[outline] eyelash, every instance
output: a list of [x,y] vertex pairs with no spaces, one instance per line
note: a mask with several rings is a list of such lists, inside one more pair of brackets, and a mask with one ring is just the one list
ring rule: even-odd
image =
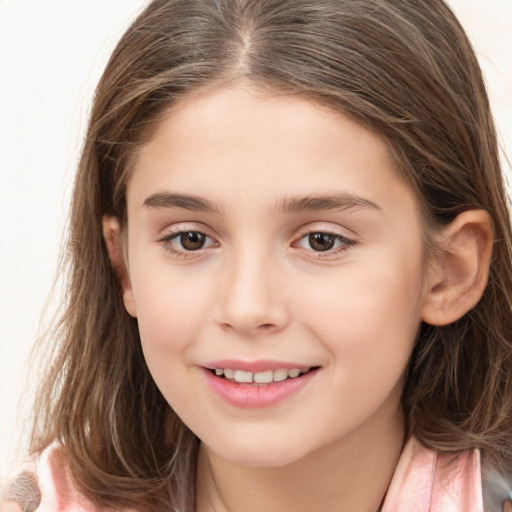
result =
[[[346,237],[338,233],[327,230],[310,230],[302,233],[299,237],[292,245],[294,247],[300,247],[300,242],[307,237],[317,234],[326,235],[334,237],[335,241],[341,243],[336,249],[328,249],[324,251],[316,251],[312,249],[307,251],[315,254],[314,258],[323,258],[335,256],[341,253],[346,252],[357,245],[357,241]],[[214,242],[213,246],[218,245],[213,238],[203,232],[198,230],[191,229],[189,230],[180,230],[168,234],[157,240],[163,245],[165,250],[173,255],[184,259],[189,258],[196,253],[199,253],[209,247],[202,247],[196,250],[176,249],[174,243],[175,240],[179,239],[182,235],[194,233],[202,236]]]
[[325,251],[313,251],[315,250],[307,251],[314,253],[316,258],[323,258],[332,257],[348,251],[356,245],[357,245],[357,241],[344,236],[335,232],[327,230],[308,230],[300,235],[296,243],[294,241],[294,246],[299,245],[302,240],[316,234],[327,235],[333,237],[335,241],[341,243],[338,247],[333,249],[329,249]]
[[181,258],[185,258],[189,257],[195,253],[199,253],[206,248],[202,247],[196,250],[179,250],[175,248],[174,243],[175,240],[180,238],[184,234],[196,233],[203,236],[207,239],[213,240],[214,239],[203,232],[198,230],[191,229],[189,230],[181,230],[170,233],[157,240],[162,243],[165,250],[173,255]]

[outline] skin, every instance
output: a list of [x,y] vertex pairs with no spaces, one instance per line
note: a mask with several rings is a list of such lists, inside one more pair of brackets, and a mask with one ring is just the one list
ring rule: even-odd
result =
[[0,512],[22,512],[22,510],[20,506],[16,503],[8,501],[5,501],[0,499]]
[[[397,172],[383,139],[347,118],[299,97],[269,97],[239,84],[195,95],[170,109],[149,143],[141,149],[127,187],[128,220],[124,259],[118,254],[109,233],[118,229],[115,220],[105,219],[104,229],[114,265],[118,268],[128,312],[137,318],[146,361],[158,387],[179,416],[202,441],[198,469],[197,511],[210,511],[375,511],[379,507],[396,465],[404,440],[403,414],[400,403],[404,373],[421,319],[435,317],[436,307],[449,320],[446,303],[437,299],[448,283],[443,265],[426,265],[423,248],[424,230],[417,197]],[[247,410],[225,402],[208,385],[203,366],[220,359],[290,361],[301,367],[319,367],[314,376],[297,393],[269,407]],[[340,207],[298,207],[295,198],[333,196],[344,198]],[[202,248],[187,251],[180,243],[180,232],[200,232],[206,235]],[[315,251],[309,233],[334,233],[333,250]],[[202,198],[201,208],[189,201],[176,204],[175,194]]]

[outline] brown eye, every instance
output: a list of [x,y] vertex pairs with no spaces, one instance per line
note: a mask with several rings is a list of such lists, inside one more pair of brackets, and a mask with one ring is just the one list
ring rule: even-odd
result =
[[194,259],[203,255],[206,250],[215,248],[219,246],[219,243],[211,237],[200,231],[192,230],[179,230],[164,236],[157,241],[162,244],[164,250],[174,256],[182,258],[189,258]]
[[183,232],[176,238],[179,238],[179,243],[184,250],[189,251],[195,251],[201,249],[204,245],[206,240],[206,236],[204,234],[197,231],[191,231],[187,232]]
[[311,248],[315,251],[321,251],[319,252],[327,251],[333,248],[335,244],[336,240],[336,236],[329,233],[316,232],[318,233],[310,233],[308,236],[308,242]]
[[358,243],[354,240],[346,237],[340,234],[325,231],[310,231],[312,232],[305,233],[294,245],[306,250],[318,256],[319,257],[321,253],[325,253],[325,256],[333,256],[346,251]]

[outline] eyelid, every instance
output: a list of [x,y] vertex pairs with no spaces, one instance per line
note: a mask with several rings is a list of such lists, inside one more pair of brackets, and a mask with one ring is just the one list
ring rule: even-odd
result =
[[328,233],[336,236],[340,236],[349,239],[355,239],[358,237],[358,233],[354,230],[347,227],[336,222],[328,221],[318,221],[314,222],[309,222],[303,225],[298,228],[298,236],[302,236],[306,234],[319,232],[324,233]]
[[178,234],[186,232],[197,232],[202,234],[208,237],[216,240],[216,237],[213,233],[212,229],[207,225],[201,222],[189,221],[180,221],[167,225],[158,231],[157,235],[157,241],[167,240]]

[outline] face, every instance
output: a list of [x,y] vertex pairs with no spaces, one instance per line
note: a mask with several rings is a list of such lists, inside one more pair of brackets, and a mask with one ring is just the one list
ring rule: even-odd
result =
[[239,86],[202,93],[178,104],[166,115],[150,142],[141,150],[127,188],[127,268],[129,280],[124,286],[126,308],[138,321],[143,350],[153,378],[170,405],[210,451],[227,460],[248,465],[284,465],[312,453],[393,425],[398,429],[403,376],[420,322],[426,278],[422,244],[422,223],[415,194],[396,172],[384,141],[355,122],[299,97],[266,97]]

